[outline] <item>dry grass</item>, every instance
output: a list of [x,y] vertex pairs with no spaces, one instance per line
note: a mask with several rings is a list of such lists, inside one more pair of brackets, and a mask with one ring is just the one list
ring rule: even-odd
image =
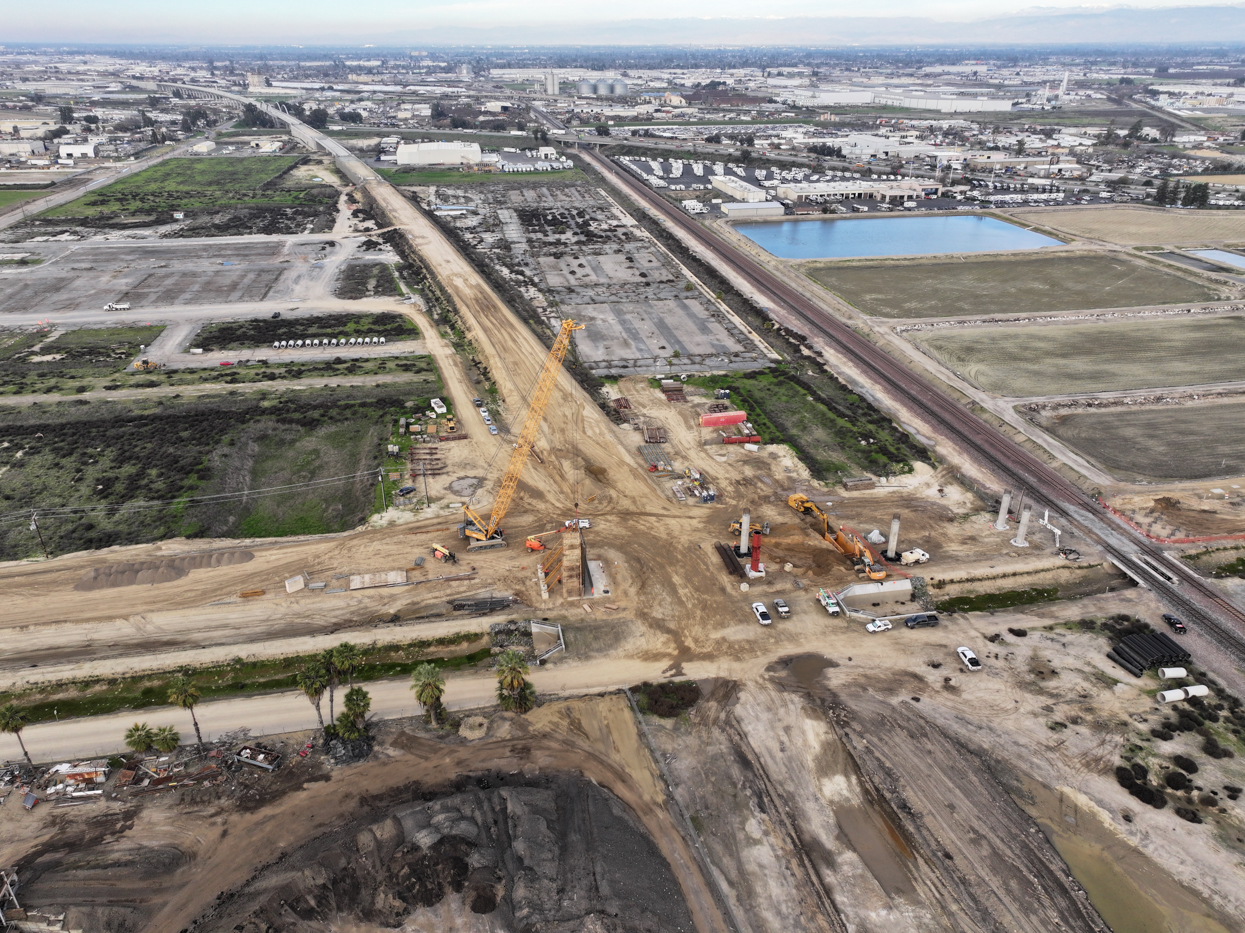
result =
[[1079,309],[1112,308],[1211,301],[1222,297],[1216,289],[1119,253],[1083,253],[929,262],[872,263],[809,263],[804,270],[815,280],[867,314],[890,318],[961,317],[1010,313],[1038,314]]
[[1245,432],[1245,401],[1224,404],[1169,406],[1122,410],[1077,412],[1050,417],[1041,424],[1047,431],[1123,481],[1153,480],[1184,481],[1243,475],[1245,471],[1245,448],[1241,445]]
[[1017,219],[1074,235],[1107,241],[1126,246],[1167,245],[1195,246],[1245,242],[1245,212],[1128,207],[1067,209],[1050,211],[1021,211],[1010,215]]
[[1245,317],[1236,315],[1156,320],[1122,320],[1110,323],[983,327],[919,332],[910,338],[944,364],[987,391],[1006,397],[1044,396],[1194,385],[1241,380],[1245,376],[1239,363],[1245,347]]

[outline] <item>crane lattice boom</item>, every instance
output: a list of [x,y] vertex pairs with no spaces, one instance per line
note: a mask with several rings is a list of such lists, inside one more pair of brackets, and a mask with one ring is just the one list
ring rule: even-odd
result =
[[574,331],[584,329],[584,325],[568,319],[563,321],[558,335],[545,361],[526,415],[522,430],[510,459],[488,523],[464,504],[464,509],[470,522],[465,530],[468,536],[481,541],[493,538],[512,501],[522,472],[535,441],[545,410],[550,399]]

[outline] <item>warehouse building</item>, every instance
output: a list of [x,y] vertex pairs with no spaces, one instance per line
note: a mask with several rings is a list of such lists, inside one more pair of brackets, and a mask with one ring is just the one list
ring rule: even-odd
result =
[[784,206],[775,201],[744,203],[725,203],[721,205],[722,212],[730,219],[736,220],[783,216],[785,212]]
[[980,97],[966,97],[950,94],[941,94],[910,90],[900,91],[875,91],[873,95],[873,103],[909,109],[932,110],[947,113],[1011,111],[1014,107],[1011,99]]
[[790,183],[777,186],[776,193],[778,198],[794,205],[807,202],[818,203],[846,200],[877,200],[887,202],[900,202],[938,196],[942,188],[936,183],[922,180],[903,179],[899,180],[877,181],[856,180]]
[[59,157],[62,159],[81,158],[96,158],[96,143],[77,143],[75,144],[61,144],[59,147]]
[[421,166],[475,164],[481,162],[482,152],[479,143],[448,141],[403,143],[396,150],[397,164]]
[[741,179],[727,175],[715,175],[711,180],[712,186],[719,191],[739,201],[751,203],[766,201],[766,192],[757,186],[749,184]]

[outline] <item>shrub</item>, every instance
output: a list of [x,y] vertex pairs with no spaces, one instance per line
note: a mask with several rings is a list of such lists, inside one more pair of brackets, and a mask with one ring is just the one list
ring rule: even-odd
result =
[[1175,738],[1174,733],[1164,728],[1155,728],[1150,730],[1151,736],[1162,741],[1169,741]]
[[1174,791],[1181,791],[1189,786],[1189,780],[1183,771],[1177,770],[1173,770],[1166,774],[1164,781],[1167,787]]
[[1148,769],[1140,763],[1135,762],[1131,765],[1131,769],[1137,781],[1144,782],[1148,776]]
[[1196,811],[1185,807],[1177,807],[1175,811],[1176,815],[1192,823],[1203,823],[1202,819]]
[[1164,809],[1168,802],[1165,794],[1158,790],[1152,791],[1152,798],[1148,803],[1156,809]]
[[1209,808],[1215,808],[1219,806],[1219,802],[1217,798],[1210,794],[1203,794],[1198,797],[1198,802],[1201,806]]
[[1198,766],[1194,760],[1182,755],[1175,755],[1172,762],[1179,768],[1189,774],[1196,774],[1199,770]]
[[1013,628],[1009,627],[1007,631],[1012,635],[1016,637],[1027,637],[1028,631],[1023,628]]
[[1129,793],[1143,803],[1148,804],[1153,804],[1155,796],[1155,792],[1150,787],[1140,784],[1133,784],[1128,787]]

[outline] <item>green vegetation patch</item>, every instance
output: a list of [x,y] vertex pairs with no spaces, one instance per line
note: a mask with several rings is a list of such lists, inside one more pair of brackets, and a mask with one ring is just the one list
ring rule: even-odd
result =
[[31,394],[58,391],[63,385],[98,379],[121,373],[140,351],[140,346],[150,346],[163,331],[163,326],[138,327],[84,328],[65,332],[50,340],[48,332],[0,332],[0,394]]
[[1006,397],[1024,397],[1207,384],[1239,380],[1241,355],[1245,348],[1245,316],[1194,315],[1165,319],[1118,320],[1108,323],[1079,323],[920,330],[905,336],[986,391]]
[[10,205],[20,203],[24,201],[45,196],[47,192],[43,191],[17,190],[0,190],[0,208],[6,207]]
[[334,314],[276,319],[267,318],[209,324],[202,328],[193,340],[193,346],[209,351],[247,350],[269,348],[274,341],[361,337],[365,336],[384,337],[388,340],[417,340],[420,335],[417,325],[404,315],[392,312],[370,314]]
[[335,284],[334,293],[337,298],[350,300],[375,297],[400,297],[402,293],[391,267],[384,262],[353,262],[345,265],[339,274]]
[[[318,657],[314,654],[262,660],[237,659],[226,664],[113,679],[94,679],[46,686],[23,692],[0,694],[0,705],[15,701],[27,711],[32,723],[85,716],[105,715],[128,709],[136,710],[167,705],[171,679],[181,672],[189,675],[205,700],[295,689],[298,670]],[[464,632],[424,640],[388,645],[360,645],[361,665],[352,677],[356,683],[408,675],[421,663],[431,663],[443,670],[460,670],[477,664],[491,656],[486,633]],[[456,653],[455,649],[477,646],[471,653]],[[323,697],[323,711],[327,720],[328,696]],[[337,704],[346,690],[344,685],[338,689]],[[183,735],[193,739],[193,732],[183,731]]]
[[377,170],[394,185],[407,186],[445,185],[450,186],[485,184],[496,184],[540,186],[550,183],[583,183],[588,181],[587,175],[577,169],[532,173],[496,173],[468,172],[450,169],[413,171],[400,169],[382,169]]
[[654,684],[647,682],[629,688],[640,711],[665,718],[675,718],[693,707],[703,695],[696,681],[679,681]]
[[1031,588],[970,596],[954,597],[938,602],[935,609],[941,612],[979,612],[1016,607],[1057,600],[1059,589],[1054,587],[1047,588],[1035,587]]
[[936,262],[862,263],[809,263],[803,268],[810,277],[867,314],[890,318],[956,317],[1018,313],[1038,314],[1080,309],[1109,308],[1214,301],[1222,297],[1216,288],[1117,253],[1066,254]]
[[311,185],[295,183],[283,178],[302,158],[294,156],[266,156],[242,158],[213,157],[195,158],[171,158],[157,165],[122,179],[46,213],[46,218],[90,218],[98,215],[147,213],[240,207],[317,205],[337,199],[337,190],[329,185]]
[[689,377],[688,383],[710,389],[730,388],[732,404],[747,412],[763,443],[789,443],[816,478],[832,482],[860,470],[878,474],[911,473],[911,459],[924,459],[923,451],[887,418],[854,393],[840,391],[831,395],[819,391],[820,387],[782,366],[766,370],[719,376]]
[[30,509],[39,511],[41,532],[51,554],[187,536],[236,536],[336,532],[358,526],[371,511],[376,480],[396,418],[426,409],[438,386],[427,381],[274,393],[263,391],[141,401],[72,401],[0,411],[0,561],[39,555],[39,542],[28,528]]

